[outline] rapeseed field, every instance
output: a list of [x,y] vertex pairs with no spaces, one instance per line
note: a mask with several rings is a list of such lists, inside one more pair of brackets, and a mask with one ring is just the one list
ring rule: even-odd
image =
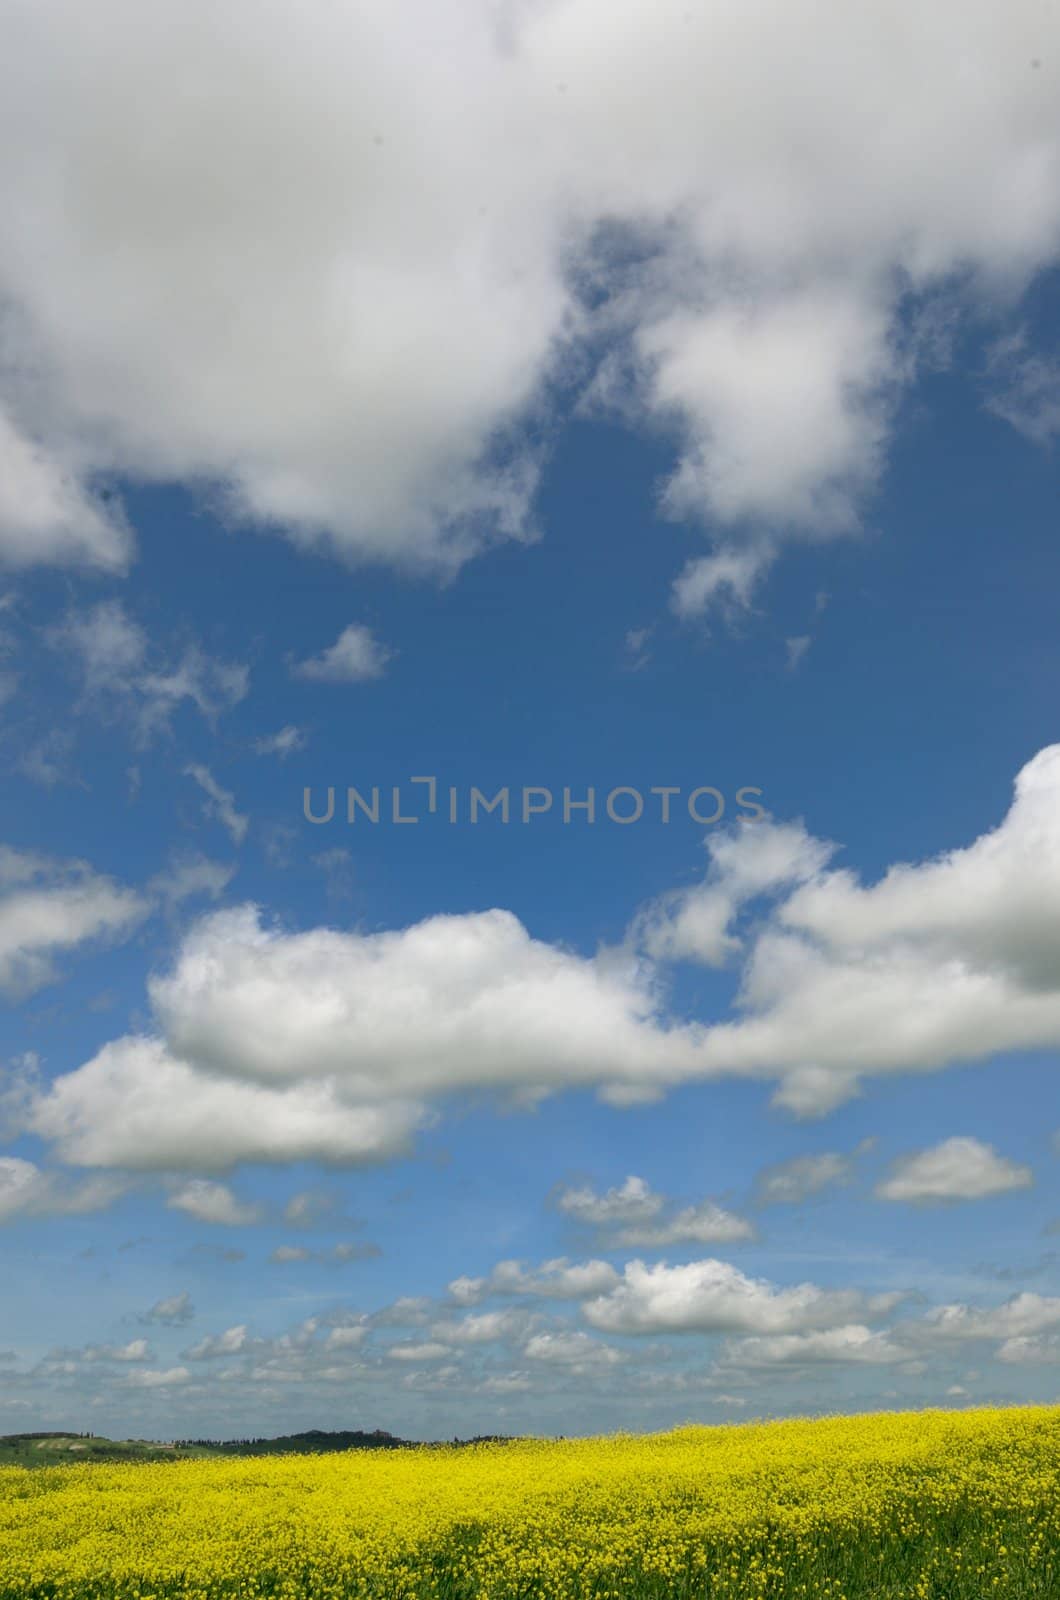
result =
[[719,1600],[958,1600],[1060,1598],[1060,1407],[883,1414],[717,1427],[687,1426],[665,1434],[332,1455],[0,1469],[0,1597],[4,1600],[161,1600],[269,1596],[279,1600],[334,1600],[348,1596],[488,1600],[698,1596]]

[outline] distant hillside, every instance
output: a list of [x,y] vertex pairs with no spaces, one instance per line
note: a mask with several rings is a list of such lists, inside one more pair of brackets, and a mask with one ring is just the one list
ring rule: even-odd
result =
[[174,1441],[177,1449],[202,1449],[214,1454],[246,1456],[251,1455],[287,1453],[316,1453],[357,1449],[389,1449],[409,1447],[413,1442],[402,1439],[382,1430],[367,1432],[358,1430],[346,1431],[309,1430],[301,1433],[271,1438],[261,1437],[222,1441],[203,1439]]
[[0,1436],[0,1465],[43,1466],[64,1462],[171,1459],[174,1455],[203,1456],[213,1452],[194,1447],[178,1450],[173,1445],[141,1440],[114,1441],[104,1437],[74,1433],[48,1432]]
[[[222,1441],[207,1439],[181,1439],[163,1442],[144,1440],[111,1440],[101,1436],[57,1431],[24,1433],[0,1436],[0,1465],[43,1466],[62,1463],[104,1461],[149,1461],[227,1456],[249,1456],[294,1453],[308,1454],[360,1449],[396,1449],[417,1447],[418,1442],[402,1439],[379,1429],[369,1432],[358,1430],[325,1431],[315,1430],[271,1438],[250,1438]],[[509,1442],[511,1436],[481,1435],[472,1438],[443,1441],[448,1446],[464,1446],[489,1442]],[[431,1442],[427,1447],[442,1447],[441,1442]]]

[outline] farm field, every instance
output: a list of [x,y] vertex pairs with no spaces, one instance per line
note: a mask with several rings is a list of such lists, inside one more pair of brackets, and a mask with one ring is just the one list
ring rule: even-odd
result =
[[0,1467],[0,1597],[4,1600],[155,1600],[263,1596],[300,1600],[348,1596],[436,1597],[440,1600],[507,1600],[511,1597],[711,1597],[716,1600],[980,1600],[984,1596],[1052,1598],[1060,1595],[1060,1407],[902,1413],[714,1427],[689,1426],[665,1434],[319,1455],[80,1464],[36,1469]]

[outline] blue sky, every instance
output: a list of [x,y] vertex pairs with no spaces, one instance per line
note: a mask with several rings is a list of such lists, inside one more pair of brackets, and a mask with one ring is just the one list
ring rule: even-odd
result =
[[[0,165],[0,200],[17,225],[0,258],[0,716],[7,755],[0,862],[0,1431],[61,1426],[158,1437],[376,1425],[407,1436],[600,1431],[817,1411],[1054,1400],[1059,1346],[1060,851],[1055,438],[1060,429],[1060,95],[1034,6],[964,18],[960,51],[910,4],[882,19],[815,12],[821,51],[800,61],[721,7],[640,9],[618,24],[582,0],[498,16],[467,0],[443,60],[427,61],[410,25],[335,17],[249,32],[246,8],[194,20],[194,119],[137,17],[114,4],[115,56],[88,72],[81,13],[51,0],[26,22],[0,92],[19,156]],[[157,91],[149,143],[125,142],[145,84]],[[349,787],[380,794],[380,821],[345,817]],[[687,797],[703,788],[725,802],[716,822],[694,821]],[[512,808],[469,821],[472,787]],[[181,50],[177,8],[161,7],[163,42]],[[896,96],[913,45],[924,76]]]

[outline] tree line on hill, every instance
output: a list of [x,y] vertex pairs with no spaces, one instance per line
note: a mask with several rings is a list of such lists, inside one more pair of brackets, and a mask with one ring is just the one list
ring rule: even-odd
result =
[[[221,1441],[205,1438],[183,1438],[172,1441],[179,1448],[204,1448],[217,1452],[238,1455],[289,1453],[311,1453],[357,1449],[386,1449],[423,1448],[422,1442],[400,1438],[380,1428],[369,1432],[358,1430],[325,1431],[311,1430],[286,1436],[242,1438]],[[451,1441],[431,1442],[435,1447],[462,1446],[491,1442],[510,1442],[513,1436],[486,1434],[464,1439],[454,1437]]]

